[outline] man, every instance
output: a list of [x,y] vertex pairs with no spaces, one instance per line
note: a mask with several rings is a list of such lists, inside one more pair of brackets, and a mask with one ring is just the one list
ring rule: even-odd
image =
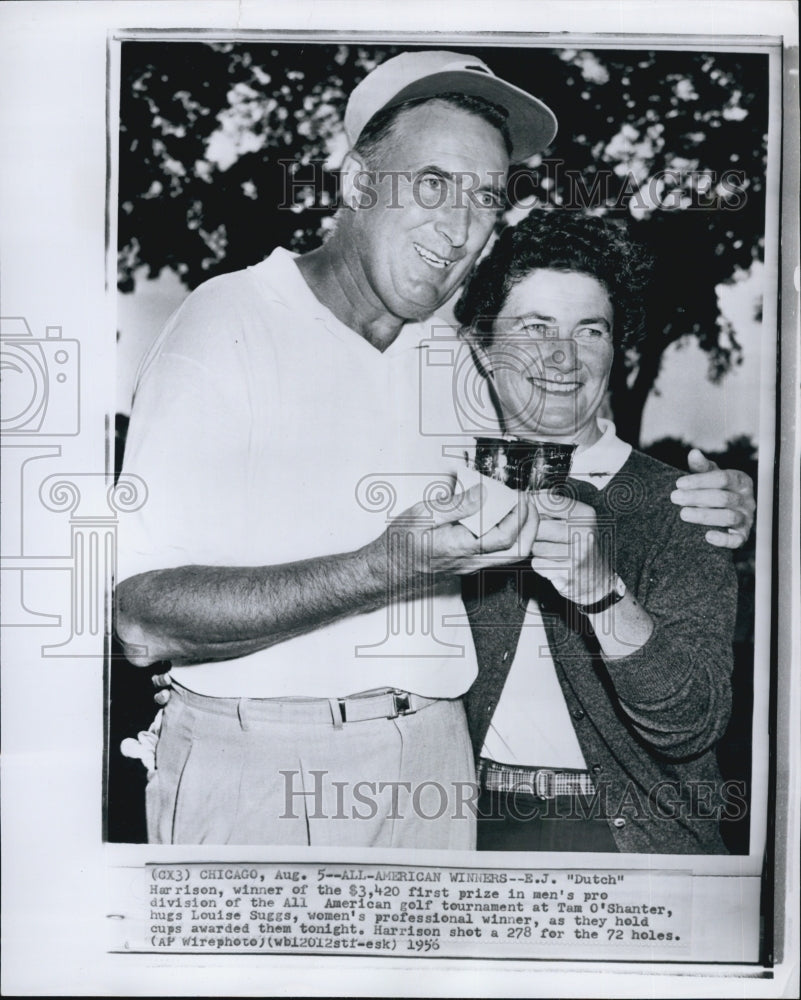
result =
[[[499,79],[477,59],[439,52],[405,53],[377,68],[352,92],[344,123],[353,148],[342,165],[342,204],[334,233],[322,247],[298,259],[279,249],[258,266],[208,282],[187,299],[146,358],[140,372],[123,468],[145,480],[150,498],[122,541],[116,623],[129,658],[138,666],[169,660],[173,683],[147,793],[149,839],[154,842],[282,843],[472,848],[476,823],[467,802],[474,774],[461,698],[477,672],[467,623],[440,632],[442,622],[464,620],[458,577],[492,563],[516,560],[532,548],[539,518],[527,499],[479,540],[457,520],[480,508],[477,490],[442,511],[419,501],[431,479],[442,487],[442,439],[418,434],[419,344],[430,335],[425,321],[455,292],[474,264],[497,222],[508,165],[546,147],[555,135],[555,118],[543,103]],[[734,493],[734,475],[708,472],[678,499],[718,509],[688,515],[714,525],[750,528],[749,497]],[[381,533],[376,516],[383,509],[369,474],[389,476],[397,518]]]

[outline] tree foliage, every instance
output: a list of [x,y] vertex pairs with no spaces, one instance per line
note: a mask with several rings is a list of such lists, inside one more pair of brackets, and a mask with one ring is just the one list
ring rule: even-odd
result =
[[[561,128],[552,146],[516,173],[509,190],[530,205],[564,205],[623,218],[657,262],[648,304],[649,326],[641,349],[619,363],[612,377],[612,404],[620,434],[637,443],[643,406],[654,384],[665,348],[686,336],[695,337],[709,357],[709,377],[716,379],[740,361],[739,344],[719,314],[715,286],[733,279],[761,256],[764,227],[765,134],[767,130],[767,56],[752,53],[504,48],[458,49],[476,53],[508,80],[544,98],[557,115]],[[336,200],[336,172],[336,151],[343,149],[341,120],[348,94],[372,67],[400,50],[394,46],[278,43],[124,42],[122,47],[119,194],[119,288],[131,292],[138,267],[146,266],[149,278],[170,267],[190,289],[211,276],[258,262],[279,244],[301,252],[318,244],[330,223]]]

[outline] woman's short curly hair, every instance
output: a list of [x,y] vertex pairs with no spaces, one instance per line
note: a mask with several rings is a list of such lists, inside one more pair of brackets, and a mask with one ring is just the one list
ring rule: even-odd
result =
[[456,319],[464,328],[470,328],[486,347],[492,343],[494,319],[503,313],[503,308],[512,288],[532,271],[539,269],[581,272],[597,279],[608,290],[614,311],[613,343],[616,349],[626,350],[641,338],[644,325],[643,292],[648,282],[652,264],[644,248],[633,243],[623,225],[601,217],[563,209],[533,211],[516,225],[503,231],[490,253],[477,265],[468,280],[455,308]]

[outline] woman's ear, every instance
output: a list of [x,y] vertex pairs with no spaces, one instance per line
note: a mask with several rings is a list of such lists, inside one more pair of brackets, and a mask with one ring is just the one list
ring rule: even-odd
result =
[[462,328],[461,335],[468,344],[474,359],[479,370],[483,376],[490,379],[493,378],[493,368],[490,356],[483,342],[483,339],[473,326],[466,328]]

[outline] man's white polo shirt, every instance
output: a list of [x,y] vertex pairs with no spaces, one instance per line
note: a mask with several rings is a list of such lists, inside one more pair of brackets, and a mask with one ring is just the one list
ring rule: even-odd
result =
[[[445,431],[452,425],[452,398],[422,401],[420,342],[430,336],[429,324],[408,324],[383,354],[341,322],[313,296],[289,252],[278,249],[260,265],[213,279],[197,289],[174,315],[140,367],[123,470],[143,477],[149,498],[140,512],[121,517],[119,580],[145,571],[193,564],[230,567],[280,564],[358,549],[383,533],[387,522],[421,499],[433,482],[448,485],[442,438],[419,432],[423,408],[429,430],[441,406]],[[453,577],[428,597],[394,602],[389,607],[352,616],[246,656],[224,661],[173,667],[174,678],[197,693],[221,697],[339,697],[376,688],[395,687],[431,697],[456,698],[466,691],[476,675],[475,653],[460,596],[459,580]]]

